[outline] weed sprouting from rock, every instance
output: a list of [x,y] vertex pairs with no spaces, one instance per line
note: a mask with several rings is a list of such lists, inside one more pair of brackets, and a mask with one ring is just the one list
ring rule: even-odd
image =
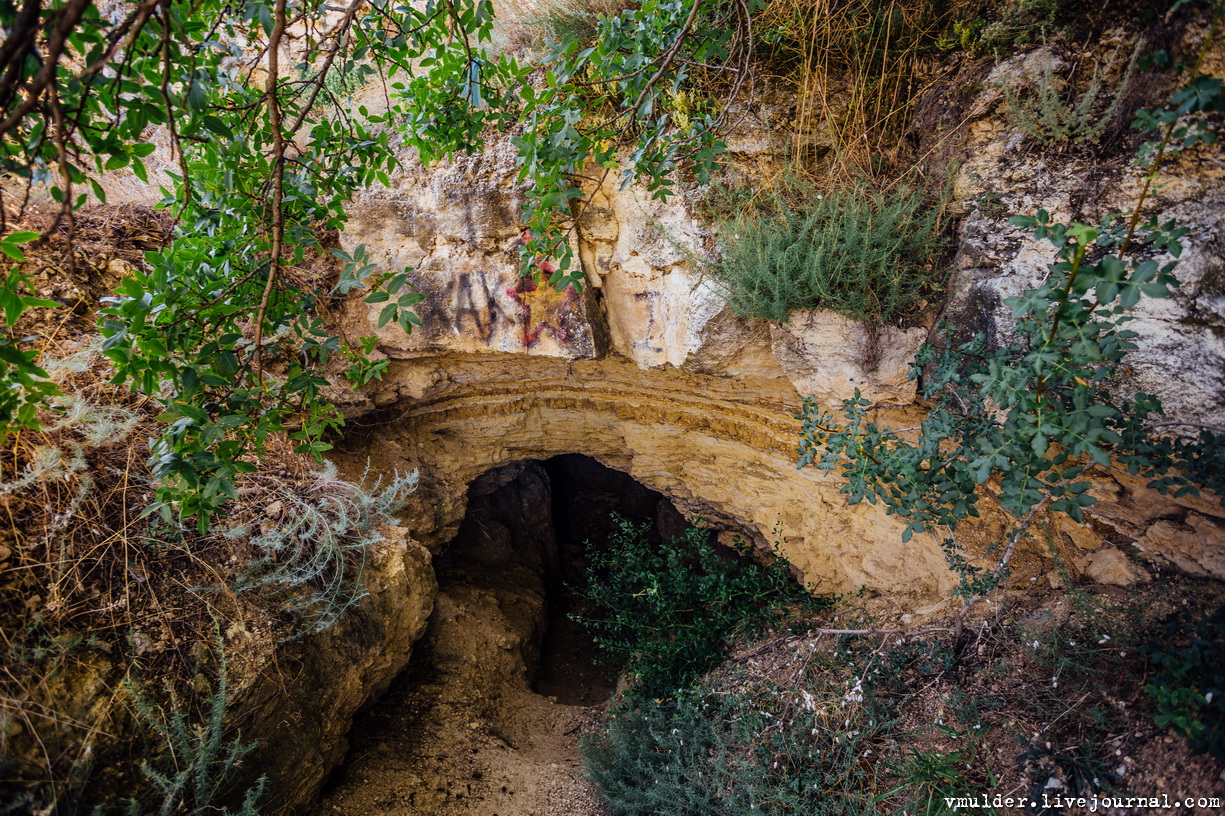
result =
[[[1118,114],[1137,67],[1140,51],[1137,45],[1125,67],[1117,69],[1119,61],[1117,53],[1105,65],[1095,64],[1087,85],[1081,93],[1070,99],[1066,81],[1056,75],[1053,63],[1044,64],[1031,95],[1024,95],[1010,84],[1002,87],[1008,104],[1008,117],[1011,125],[1023,133],[1034,143],[1041,146],[1072,143],[1093,145],[1100,141]],[[1117,75],[1112,83],[1111,74]]]
[[329,628],[366,594],[362,579],[373,547],[384,539],[377,528],[388,523],[417,485],[417,473],[395,474],[384,487],[381,477],[367,486],[368,472],[358,484],[337,478],[334,467],[325,468],[305,491],[275,488],[261,518],[225,531],[226,538],[249,538],[249,544],[258,555],[237,578],[232,587],[240,592],[272,587],[285,593],[285,609],[303,624],[295,629],[295,637]]
[[[161,745],[159,755],[151,762],[143,762],[142,769],[159,801],[152,803],[157,814],[172,814],[238,816],[258,816],[257,804],[263,793],[266,781],[262,778],[245,792],[239,810],[233,811],[221,805],[229,791],[234,772],[240,768],[244,759],[256,746],[237,737],[229,738],[226,721],[229,699],[229,678],[224,643],[218,627],[215,636],[216,684],[203,683],[194,696],[204,704],[203,717],[193,717],[187,704],[168,682],[166,690],[167,703],[159,703],[154,695],[129,682],[128,689],[137,715]],[[147,812],[148,803],[129,798],[127,813],[132,816]]]
[[822,193],[810,185],[794,184],[791,189],[772,196],[759,211],[745,210],[720,225],[720,258],[714,274],[724,284],[729,305],[738,315],[785,323],[794,309],[827,308],[850,318],[877,324],[893,322],[921,313],[935,297],[944,277],[937,261],[944,244],[940,207],[932,207],[923,193],[903,187],[884,194],[862,186]]

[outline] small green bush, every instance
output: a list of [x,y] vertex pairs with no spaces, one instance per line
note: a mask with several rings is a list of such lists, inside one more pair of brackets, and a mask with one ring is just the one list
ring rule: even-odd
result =
[[761,211],[750,210],[719,224],[720,260],[715,267],[716,277],[725,285],[727,301],[737,315],[786,323],[791,310],[820,307],[830,309],[848,317],[877,324],[892,322],[925,311],[944,281],[938,258],[945,244],[939,208],[917,190],[901,188],[883,194],[860,185],[824,195],[805,185],[792,185],[792,189],[769,197]]
[[874,750],[888,725],[870,695],[866,698],[858,684],[829,693],[831,688],[787,692],[766,685],[752,684],[746,688],[726,689],[707,686],[692,694],[665,700],[644,699],[611,713],[603,728],[582,740],[585,773],[614,816],[710,816],[717,814],[808,814],[812,816],[855,816],[879,812],[873,797],[880,760]]
[[[966,796],[974,792],[965,774],[965,767],[969,758],[964,749],[945,752],[910,747],[903,750],[901,758],[890,763],[891,770],[897,777],[901,784],[884,796],[891,796],[908,791],[911,796],[909,807],[904,811],[920,816],[940,816],[956,811],[946,803],[946,798]],[[939,728],[956,739],[963,735],[948,727]]]
[[1079,5],[1071,0],[1008,0],[991,14],[991,20],[975,30],[969,31],[961,45],[966,50],[992,52],[997,63],[1016,50],[1047,42],[1060,35],[1069,35],[1078,22]]
[[[1225,762],[1225,604],[1193,625],[1178,616],[1167,617],[1165,638],[1153,640],[1146,650],[1155,672],[1152,682],[1144,688],[1157,703],[1156,724],[1160,727],[1170,727],[1185,737],[1196,752],[1207,752],[1220,761]],[[1171,644],[1192,631],[1195,637],[1186,648],[1177,648]]]
[[613,514],[615,528],[606,547],[588,547],[589,581],[583,594],[590,611],[574,616],[593,633],[596,644],[609,655],[625,663],[636,679],[635,690],[647,694],[665,694],[684,686],[722,659],[726,639],[742,626],[777,622],[782,605],[795,602],[811,606],[821,603],[792,581],[785,561],[778,557],[768,567],[752,558],[744,547],[741,559],[726,559],[708,542],[710,532],[692,527],[668,544],[657,546],[648,537],[648,523],[639,524]]
[[1008,117],[1011,125],[1021,131],[1034,143],[1043,147],[1061,144],[1098,144],[1118,114],[1127,89],[1135,72],[1139,54],[1138,47],[1113,86],[1107,81],[1118,59],[1112,58],[1104,66],[1096,63],[1086,89],[1079,95],[1069,99],[1064,81],[1057,77],[1049,64],[1043,68],[1032,94],[1024,97],[1015,87],[1005,85],[1003,89],[1008,105]]

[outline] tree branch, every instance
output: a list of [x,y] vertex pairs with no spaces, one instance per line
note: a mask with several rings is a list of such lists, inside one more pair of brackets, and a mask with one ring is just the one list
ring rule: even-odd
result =
[[27,97],[0,125],[0,135],[6,134],[37,106],[39,99],[54,77],[66,47],[68,38],[79,22],[85,11],[91,4],[93,0],[70,0],[62,9],[45,47],[45,55],[40,69],[26,89]]
[[267,281],[262,294],[255,321],[254,339],[255,353],[255,374],[257,381],[263,382],[263,364],[262,347],[264,322],[270,297],[281,266],[281,254],[284,231],[283,204],[285,145],[278,94],[280,42],[284,34],[286,22],[285,16],[286,0],[276,0],[274,25],[268,44],[268,75],[265,89],[272,139],[273,178],[271,195],[272,221],[271,227],[272,237]]

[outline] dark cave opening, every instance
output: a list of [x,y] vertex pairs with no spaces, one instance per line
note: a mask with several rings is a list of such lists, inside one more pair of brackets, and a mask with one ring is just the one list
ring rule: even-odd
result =
[[686,521],[665,496],[583,454],[567,454],[540,461],[524,461],[488,472],[471,484],[467,514],[456,536],[436,565],[441,588],[453,581],[479,580],[489,570],[521,564],[539,575],[544,596],[542,622],[537,648],[531,649],[527,665],[533,690],[562,704],[591,706],[606,701],[614,689],[614,675],[620,667],[604,663],[588,631],[571,617],[579,602],[576,590],[586,579],[585,547],[604,545],[613,529],[613,513],[637,522],[650,521],[654,538],[662,542],[684,530]]
[[585,579],[585,545],[603,546],[613,529],[613,512],[637,522],[650,522],[651,535],[662,543],[683,531],[687,522],[665,496],[585,455],[568,454],[542,461],[526,460],[490,470],[470,483],[467,512],[454,538],[434,559],[439,588],[434,611],[405,671],[393,681],[387,692],[354,721],[348,754],[325,788],[319,812],[373,813],[390,806],[433,816],[485,813],[490,806],[504,816],[539,812],[546,803],[578,803],[591,795],[580,775],[576,735],[595,721],[613,692],[619,667],[603,661],[587,629],[570,617],[579,600],[575,590]]

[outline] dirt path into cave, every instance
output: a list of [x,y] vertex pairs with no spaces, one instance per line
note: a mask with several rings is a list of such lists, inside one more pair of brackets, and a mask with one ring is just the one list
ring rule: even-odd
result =
[[351,753],[321,802],[318,816],[402,814],[408,816],[599,816],[605,812],[580,774],[578,734],[599,716],[609,691],[602,671],[593,666],[582,635],[565,622],[555,626],[544,652],[536,693],[529,685],[523,653],[531,658],[532,611],[541,601],[532,591],[514,583],[512,578],[449,585],[440,593],[428,633],[416,649],[411,670],[398,679],[377,707],[358,719],[350,735]]
[[596,650],[585,629],[566,618],[567,586],[576,585],[585,573],[583,541],[605,541],[612,526],[611,510],[634,519],[654,521],[662,538],[679,531],[685,521],[664,497],[584,456],[558,456],[546,463],[522,462],[486,473],[470,485],[468,512],[454,540],[436,561],[440,592],[425,636],[415,647],[409,669],[377,704],[355,722],[349,736],[351,751],[325,791],[317,816],[605,816],[590,785],[581,778],[579,735],[598,720],[613,691],[607,671],[596,664]]

